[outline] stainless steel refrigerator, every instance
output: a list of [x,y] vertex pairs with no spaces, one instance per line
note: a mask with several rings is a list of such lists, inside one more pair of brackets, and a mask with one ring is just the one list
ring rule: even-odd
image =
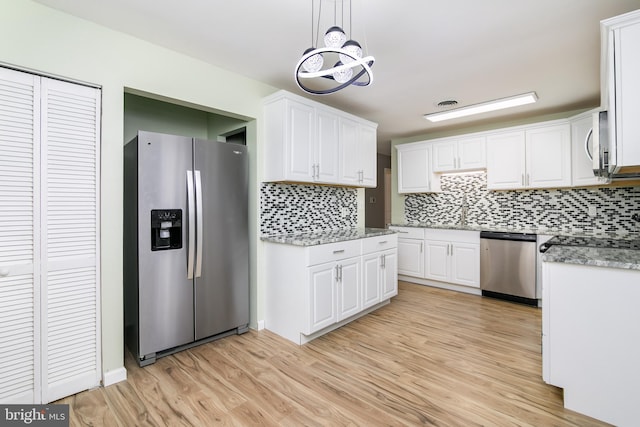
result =
[[248,199],[248,166],[246,146],[150,132],[139,131],[136,137],[124,146],[124,278],[125,340],[140,366],[151,364],[159,357],[224,336],[247,331],[249,322]]

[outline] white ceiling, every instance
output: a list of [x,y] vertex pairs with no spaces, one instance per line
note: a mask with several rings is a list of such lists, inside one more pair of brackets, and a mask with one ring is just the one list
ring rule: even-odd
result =
[[[352,0],[352,37],[363,45],[366,54],[375,56],[373,85],[366,87],[349,87],[335,94],[313,98],[378,123],[378,151],[389,154],[389,140],[464,127],[599,106],[599,20],[640,8],[639,0]],[[303,51],[311,45],[311,0],[35,0],[41,3],[203,60],[273,86],[306,96],[294,83],[294,67]],[[425,120],[422,114],[438,111],[437,102],[454,98],[462,106],[530,91],[538,93],[539,101],[535,104],[469,118],[434,124]],[[334,0],[323,0],[321,36],[333,22]],[[349,33],[348,12],[343,27]]]

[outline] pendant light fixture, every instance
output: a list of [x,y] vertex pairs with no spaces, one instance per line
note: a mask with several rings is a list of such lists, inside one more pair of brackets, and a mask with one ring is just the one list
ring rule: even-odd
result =
[[[311,30],[312,34],[311,41],[312,47],[306,49],[295,67],[295,78],[298,85],[305,92],[316,95],[323,95],[336,92],[351,85],[358,86],[367,86],[373,82],[373,76],[371,68],[375,60],[373,56],[363,57],[363,48],[357,41],[351,39],[347,40],[347,36],[341,27],[337,25],[337,10],[339,1],[342,11],[342,18],[344,22],[344,2],[349,1],[349,30],[351,36],[351,0],[334,0],[334,25],[327,30],[323,39],[325,47],[317,48],[319,27],[323,0],[319,0],[319,4],[317,16],[317,23],[314,22],[315,1],[312,0],[312,20]],[[320,78],[326,82],[330,82],[329,87],[323,87],[321,83],[316,83],[315,88],[313,82]],[[325,68],[325,64],[333,64]]]

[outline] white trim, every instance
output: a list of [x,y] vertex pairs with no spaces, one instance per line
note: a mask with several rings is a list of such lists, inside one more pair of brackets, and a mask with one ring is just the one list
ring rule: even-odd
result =
[[263,320],[259,320],[257,323],[257,330],[259,331],[265,329],[265,321]]
[[45,77],[66,82],[80,85],[98,89],[102,89],[102,85],[97,84],[88,82],[81,80],[65,77],[50,73],[32,69],[27,67],[17,65],[8,63],[0,60],[0,67],[11,69],[16,71],[30,74],[41,77]]
[[384,306],[390,303],[391,298],[389,298],[354,315],[341,321],[324,328],[309,335],[306,335],[302,333],[299,334],[300,338],[298,345],[302,345],[305,344],[327,333],[339,328]]
[[102,383],[103,387],[105,387],[127,380],[127,372],[125,367],[121,367],[116,369],[108,371],[103,373],[103,378]]
[[481,295],[481,291],[480,288],[471,287],[460,285],[444,282],[433,281],[431,280],[407,276],[403,275],[399,275],[398,280],[409,282],[425,286],[429,286],[444,289],[450,290],[476,295]]

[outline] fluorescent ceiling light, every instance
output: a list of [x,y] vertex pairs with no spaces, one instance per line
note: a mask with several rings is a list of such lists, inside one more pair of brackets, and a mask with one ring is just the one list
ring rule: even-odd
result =
[[436,122],[478,114],[533,103],[537,101],[537,96],[534,91],[525,94],[509,97],[469,106],[445,111],[441,112],[423,115],[424,117],[432,122]]

